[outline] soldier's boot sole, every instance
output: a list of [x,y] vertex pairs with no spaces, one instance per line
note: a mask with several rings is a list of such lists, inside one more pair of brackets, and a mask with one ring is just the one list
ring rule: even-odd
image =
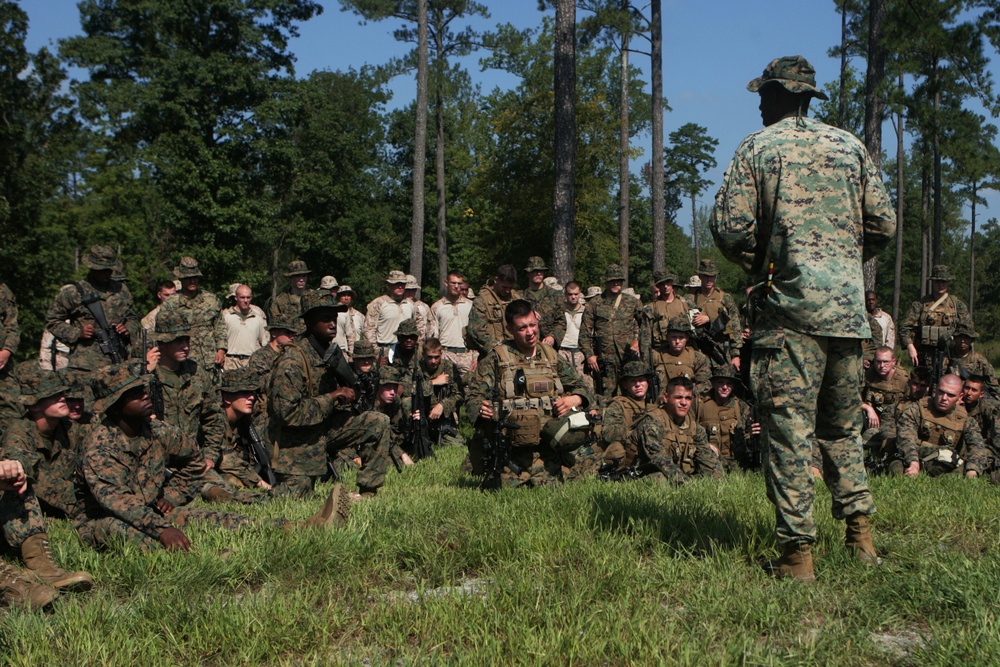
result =
[[328,527],[333,526],[342,527],[348,522],[351,502],[348,493],[342,484],[335,484],[322,508],[312,517],[306,521],[306,525],[314,527]]
[[793,543],[786,546],[780,559],[766,562],[765,568],[770,575],[780,579],[789,578],[802,583],[812,583],[816,581],[812,557],[812,545],[807,543]]
[[92,576],[88,573],[83,571],[70,572],[62,570],[53,560],[47,534],[42,533],[33,535],[22,544],[21,553],[25,568],[29,572],[40,582],[51,586],[63,592],[82,592],[90,590],[94,583]]
[[876,566],[880,565],[881,561],[873,545],[870,521],[867,515],[857,513],[846,517],[845,546],[851,551],[858,560],[869,565]]

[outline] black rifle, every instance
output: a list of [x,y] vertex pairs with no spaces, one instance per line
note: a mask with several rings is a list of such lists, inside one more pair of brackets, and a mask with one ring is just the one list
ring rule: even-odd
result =
[[758,470],[762,468],[763,462],[763,451],[760,434],[753,434],[752,429],[753,424],[759,424],[760,420],[759,409],[755,403],[750,403],[750,423],[749,427],[737,429],[734,435],[733,452],[739,466],[745,470]]
[[729,363],[728,354],[728,340],[725,340],[725,331],[731,318],[724,312],[720,312],[718,316],[712,323],[706,335],[699,338],[700,346],[705,354],[710,357],[715,364],[720,365],[725,365]]
[[357,414],[373,410],[375,403],[378,384],[378,373],[375,369],[364,372],[360,372],[356,374],[356,381],[354,385],[355,395],[355,400],[352,406],[353,411]]
[[621,468],[619,466],[621,459],[616,459],[600,466],[597,472],[598,480],[613,482],[630,481],[639,479],[646,474],[646,466],[639,463],[638,456],[636,460],[632,465]]
[[596,394],[600,395],[604,395],[604,382],[607,372],[607,363],[603,356],[603,340],[601,336],[593,336],[594,352],[598,359],[598,372],[591,370],[591,374],[594,380]]
[[416,460],[435,456],[430,441],[428,412],[430,403],[429,398],[424,396],[423,389],[423,376],[418,361],[414,360],[414,393],[411,406],[412,411],[419,411],[420,415],[419,420],[412,419],[412,413],[408,419],[408,438],[410,447]]
[[276,485],[276,476],[271,464],[268,451],[256,428],[247,416],[238,422],[238,432],[256,472],[265,481],[272,486]]
[[98,325],[95,335],[100,350],[114,364],[122,363],[128,359],[128,353],[126,341],[116,329],[108,323],[99,295],[94,290],[86,294],[80,283],[74,283],[81,297],[81,303],[88,308]]
[[503,421],[502,406],[499,387],[494,387],[492,401],[493,415],[489,437],[484,448],[484,477],[480,486],[481,490],[497,490],[501,487],[502,475],[505,467],[510,467],[513,472],[517,473],[521,472],[511,461],[511,442],[507,430],[517,428],[517,426]]
[[141,337],[142,353],[142,357],[140,361],[140,375],[150,375],[148,383],[148,393],[152,406],[153,414],[159,422],[165,420],[165,406],[164,401],[163,386],[156,373],[148,369],[146,357],[147,350],[147,333],[143,328]]

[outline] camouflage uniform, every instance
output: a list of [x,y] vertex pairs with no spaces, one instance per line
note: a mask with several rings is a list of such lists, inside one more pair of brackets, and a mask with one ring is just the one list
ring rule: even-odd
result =
[[[638,341],[639,323],[642,306],[638,299],[623,293],[616,294],[607,291],[587,302],[583,316],[579,340],[579,344],[586,358],[596,355],[606,366],[604,381],[604,399],[610,399],[617,390],[619,370],[625,361],[626,353],[634,342]],[[606,271],[605,282],[624,279],[624,273],[618,265],[610,265]]]
[[963,380],[973,376],[983,377],[990,395],[995,398],[1000,397],[1000,386],[994,369],[990,362],[981,354],[973,349],[974,341],[979,335],[971,325],[958,324],[955,329],[953,337],[964,336],[970,338],[970,350],[963,356],[959,356],[956,342],[953,338],[949,356],[945,358],[943,365],[944,372],[959,375]]
[[[678,354],[674,353],[665,341],[661,346],[653,348],[652,355],[655,365],[655,370],[660,376],[660,386],[665,387],[670,378],[681,376],[686,377],[694,382],[696,399],[708,395],[711,390],[711,366],[707,357],[689,344]],[[691,335],[690,325],[686,317],[673,317],[667,327],[667,332],[674,331]]]
[[12,358],[16,353],[20,338],[20,331],[18,321],[18,308],[14,294],[5,283],[0,283],[0,349],[10,352]]
[[[776,121],[743,140],[727,170],[712,213],[711,231],[722,254],[756,278],[760,305],[754,321],[751,379],[770,444],[766,476],[769,496],[776,508],[777,538],[782,548],[816,542],[816,529],[812,514],[815,482],[810,471],[813,446],[818,443],[824,463],[824,478],[833,496],[832,513],[838,519],[875,512],[862,459],[860,425],[861,340],[871,336],[865,307],[862,263],[888,244],[895,230],[894,212],[877,170],[860,141],[852,135],[800,114]],[[796,59],[813,82],[812,68],[802,58]],[[799,73],[795,93],[816,89],[804,86]],[[747,86],[756,93],[768,74]],[[765,289],[769,267],[773,266],[773,282]],[[784,79],[772,77],[781,85],[788,87]]]
[[[268,321],[280,321],[284,322],[293,321],[301,315],[301,294],[295,294],[287,290],[268,300],[265,306]],[[302,260],[292,260],[283,275],[287,278],[291,278],[304,275],[309,276],[312,272]]]
[[[730,345],[723,351],[727,361],[738,355],[742,345],[742,325],[739,308],[731,295],[715,286],[709,295],[704,295],[700,289],[692,290],[684,298],[691,309],[697,309],[710,318],[709,322],[695,328],[694,340],[698,343],[701,350],[707,355],[712,347],[711,334],[713,327],[720,316],[728,317],[728,322],[723,330],[725,338]],[[718,270],[713,260],[703,259],[699,264],[697,272],[699,276],[703,275],[718,276]],[[717,364],[722,362],[718,359],[712,358]]]
[[700,402],[697,417],[699,425],[705,429],[709,443],[717,449],[720,463],[725,471],[730,472],[740,468],[739,459],[746,454],[738,451],[744,437],[749,437],[752,425],[752,414],[750,406],[736,396],[731,396],[724,404],[720,404],[713,394]]
[[[549,286],[543,283],[539,289],[528,288],[521,292],[521,297],[531,303],[539,317],[539,340],[551,336],[554,340],[553,346],[557,348],[565,333],[565,321],[563,315],[563,310],[564,299],[562,291]],[[529,273],[536,271],[547,271],[549,267],[545,263],[540,257],[534,256],[529,258],[525,271]]]
[[[974,325],[966,303],[946,292],[942,298],[929,294],[913,304],[900,324],[900,340],[903,348],[912,344],[917,348],[921,364],[931,368],[935,352],[943,350],[959,326],[972,330]],[[945,265],[934,265],[930,280],[951,281],[950,269]]]
[[47,532],[47,528],[39,502],[29,485],[29,490],[23,494],[19,494],[15,491],[11,490],[0,491],[0,524],[5,542],[14,550],[19,550],[26,540],[36,534],[43,534]]
[[[583,399],[582,409],[595,404],[595,398],[569,363],[559,357],[552,347],[538,342],[535,355],[529,360],[510,340],[495,347],[480,360],[475,376],[470,381],[468,392],[470,419],[476,422],[477,432],[470,446],[470,456],[473,460],[473,469],[478,471],[477,465],[486,437],[484,430],[490,421],[477,419],[483,400],[501,404],[494,408],[496,419],[501,411],[503,419],[521,425],[511,434],[512,442],[510,462],[500,475],[502,484],[509,486],[540,486],[562,482],[565,468],[571,467],[576,463],[571,454],[558,451],[540,441],[540,434],[547,422],[553,418],[552,402],[562,396],[576,394]],[[523,392],[514,386],[515,368],[525,372],[525,388]]]
[[43,434],[32,420],[22,419],[13,422],[4,437],[0,460],[11,459],[20,461],[31,482],[31,490],[44,506],[46,514],[62,517],[74,518],[81,508],[81,491],[77,486],[76,472],[79,464],[79,446],[81,435],[81,428],[64,419],[52,434]]
[[[228,333],[221,316],[221,304],[218,298],[212,293],[199,289],[195,296],[190,297],[181,291],[169,297],[163,304],[157,319],[167,313],[172,312],[179,315],[190,327],[190,345],[189,358],[194,360],[200,368],[210,371],[215,368],[215,357],[218,349],[227,349],[228,341]],[[197,261],[190,257],[184,257],[174,271],[174,275],[177,279],[202,277]]]
[[932,477],[952,473],[959,474],[971,471],[981,473],[985,470],[987,454],[984,441],[977,422],[969,417],[965,408],[959,403],[950,414],[940,414],[934,404],[934,396],[929,396],[916,403],[912,404],[903,411],[898,420],[898,461],[894,461],[890,470],[899,475],[911,462],[919,462],[922,469]]
[[327,460],[336,457],[341,449],[356,447],[361,456],[362,466],[357,478],[358,485],[364,490],[375,490],[383,485],[390,461],[389,418],[373,411],[353,415],[350,405],[338,405],[330,395],[340,384],[315,347],[320,344],[307,335],[284,347],[274,367],[268,392],[271,439],[278,448],[271,462],[281,485],[293,493],[305,493],[310,490],[314,479],[328,473]]
[[656,419],[644,421],[643,429],[648,433],[645,437],[647,455],[650,463],[668,482],[681,483],[696,477],[718,478],[722,476],[723,470],[716,452],[711,448],[706,430],[697,423],[692,412],[688,413],[679,424],[664,408],[656,408],[649,413]]
[[[63,287],[50,307],[46,316],[46,329],[60,341],[69,346],[68,368],[78,370],[96,370],[110,365],[112,361],[101,351],[96,335],[86,340],[80,338],[83,324],[91,324],[96,328],[100,328],[89,307],[83,303],[84,298],[96,296],[99,300],[109,327],[119,323],[125,326],[132,341],[137,340],[139,325],[132,296],[125,284],[111,280],[103,287],[91,284],[88,280],[82,280],[77,283]],[[93,272],[113,268],[114,251],[102,246],[94,246],[84,262]]]
[[473,302],[469,317],[467,329],[467,341],[470,348],[478,352],[481,357],[491,350],[498,344],[508,338],[505,327],[504,314],[505,308],[512,301],[523,297],[517,290],[512,290],[510,296],[506,299],[499,296],[492,286],[485,286],[479,293]]

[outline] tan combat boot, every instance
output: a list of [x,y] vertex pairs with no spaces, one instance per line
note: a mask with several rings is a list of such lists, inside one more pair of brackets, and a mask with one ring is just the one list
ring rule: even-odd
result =
[[229,502],[234,500],[234,496],[231,492],[220,486],[213,485],[203,490],[202,495],[203,500],[211,504]]
[[51,586],[37,582],[27,577],[19,570],[8,562],[0,560],[0,595],[7,605],[32,609],[44,608],[53,602],[58,596],[58,591]]
[[62,591],[80,592],[90,590],[93,585],[93,578],[86,572],[67,572],[58,567],[53,560],[47,534],[42,533],[33,535],[26,540],[21,547],[21,555],[27,571],[40,581]]
[[804,583],[814,582],[816,578],[814,573],[812,557],[812,545],[808,543],[790,543],[785,546],[781,558],[776,561],[771,561],[769,565],[770,573],[777,578],[791,578]]
[[316,527],[342,526],[346,524],[349,516],[350,504],[349,495],[342,484],[335,484],[322,508],[314,515],[305,521],[305,525]]
[[859,513],[855,513],[846,518],[846,527],[845,546],[854,552],[855,557],[862,562],[872,565],[879,565],[881,561],[873,545],[869,516]]

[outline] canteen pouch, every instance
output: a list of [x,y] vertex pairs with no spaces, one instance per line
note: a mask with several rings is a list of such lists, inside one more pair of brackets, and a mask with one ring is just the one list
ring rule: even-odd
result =
[[510,430],[510,441],[512,447],[522,447],[535,448],[540,441],[542,424],[540,415],[535,411],[515,411],[510,414],[506,421],[518,427]]

